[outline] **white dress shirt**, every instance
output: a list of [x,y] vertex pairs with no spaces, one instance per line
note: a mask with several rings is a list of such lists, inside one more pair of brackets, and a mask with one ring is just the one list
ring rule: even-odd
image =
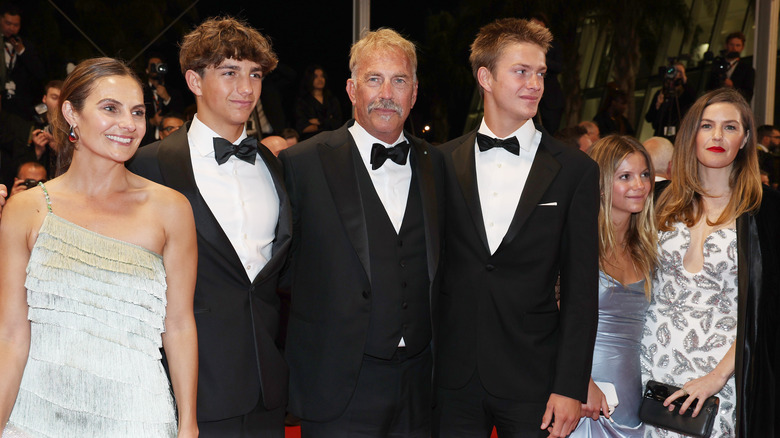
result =
[[[507,232],[513,219],[534,158],[541,140],[541,132],[536,130],[533,121],[530,119],[511,135],[505,138],[515,136],[519,143],[519,156],[514,155],[502,148],[496,147],[484,152],[480,151],[475,140],[475,160],[477,179],[477,183],[484,224],[491,254],[495,253]],[[478,132],[494,138],[499,138],[487,127],[484,118]]]
[[[252,282],[272,256],[272,249],[279,213],[279,198],[271,174],[262,158],[256,155],[254,166],[232,155],[225,164],[220,165],[216,162],[212,138],[220,136],[200,121],[195,115],[187,135],[195,180],[199,191],[231,243],[243,265],[248,277]],[[234,144],[240,143],[247,136],[245,130]]]
[[375,138],[356,122],[348,130],[355,141],[358,150],[380,200],[397,233],[399,232],[402,224],[410,188],[412,172],[408,155],[405,165],[401,166],[389,159],[378,169],[373,170],[370,162],[371,156],[371,150],[374,143],[379,143],[388,148],[406,140],[402,133],[393,144],[388,144]]

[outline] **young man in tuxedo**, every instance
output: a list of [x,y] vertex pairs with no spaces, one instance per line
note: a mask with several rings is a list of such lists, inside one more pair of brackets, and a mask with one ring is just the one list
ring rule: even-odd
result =
[[180,191],[190,200],[195,217],[198,241],[198,273],[194,302],[199,347],[198,420],[201,437],[283,437],[288,373],[284,360],[274,343],[278,328],[279,302],[276,292],[278,275],[287,258],[291,229],[289,204],[283,185],[281,168],[271,152],[246,135],[245,124],[261,93],[262,78],[277,65],[277,59],[267,39],[254,29],[232,18],[208,19],[185,37],[181,45],[180,63],[189,88],[196,97],[197,111],[193,121],[164,139],[140,149],[129,166],[134,172]]
[[416,59],[415,46],[389,28],[368,33],[351,48],[350,68],[352,73],[346,88],[355,110],[355,118],[337,130],[323,132],[280,153],[293,212],[293,243],[291,253],[291,310],[285,350],[290,367],[290,412],[302,418],[303,437],[371,437],[384,436],[429,437],[431,412],[432,325],[431,312],[439,250],[439,210],[429,146],[402,129],[417,96]]
[[[532,122],[544,90],[545,54],[552,36],[543,26],[524,20],[503,18],[482,28],[471,47],[470,62],[484,100],[484,118],[478,129],[441,146],[444,161],[446,217],[442,261],[436,351],[436,404],[434,412],[434,437],[485,437],[495,425],[500,437],[565,437],[579,423],[581,403],[586,402],[597,321],[597,290],[598,268],[597,222],[599,203],[598,166],[580,151],[560,143]],[[560,309],[556,301],[555,284],[560,274]]]

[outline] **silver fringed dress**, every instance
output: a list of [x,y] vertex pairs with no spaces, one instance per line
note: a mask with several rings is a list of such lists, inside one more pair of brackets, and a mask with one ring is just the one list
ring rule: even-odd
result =
[[4,437],[176,437],[176,424],[173,400],[168,379],[161,363],[161,336],[163,332],[166,306],[166,279],[161,256],[136,245],[106,237],[83,228],[53,214],[50,207],[42,225],[27,267],[26,289],[31,325],[30,351],[18,394]]

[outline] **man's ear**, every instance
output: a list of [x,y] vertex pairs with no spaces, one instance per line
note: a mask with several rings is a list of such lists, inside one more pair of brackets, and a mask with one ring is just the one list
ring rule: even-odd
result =
[[492,86],[493,78],[492,74],[488,68],[483,66],[478,69],[477,74],[477,79],[478,83],[482,88],[486,92],[492,92]]
[[187,70],[185,73],[185,80],[190,91],[197,97],[203,96],[201,85],[203,79],[202,79],[201,75],[193,70]]
[[349,98],[353,106],[356,102],[355,92],[356,94],[356,85],[355,80],[351,78],[347,80],[346,89]]

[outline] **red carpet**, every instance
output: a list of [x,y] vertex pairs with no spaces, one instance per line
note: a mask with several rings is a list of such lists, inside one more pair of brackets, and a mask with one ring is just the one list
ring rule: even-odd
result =
[[[285,438],[300,438],[301,434],[300,433],[300,427],[286,427],[285,430]],[[492,434],[492,438],[497,438],[497,435],[495,429],[494,430]]]

